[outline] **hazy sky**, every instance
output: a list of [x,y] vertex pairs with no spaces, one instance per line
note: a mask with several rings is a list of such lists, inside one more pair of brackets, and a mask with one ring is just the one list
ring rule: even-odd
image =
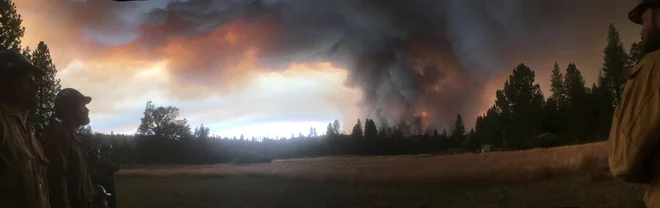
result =
[[[626,48],[639,38],[639,28],[628,21],[626,15],[635,1],[509,0],[494,1],[480,0],[395,1],[385,0],[376,3],[358,0],[252,0],[248,1],[228,0],[155,0],[143,2],[113,2],[109,0],[70,1],[66,0],[15,0],[26,30],[22,45],[34,48],[39,41],[45,41],[50,48],[63,87],[77,88],[94,99],[90,106],[93,131],[103,132],[134,133],[147,100],[152,100],[154,104],[176,106],[193,127],[203,123],[220,136],[237,136],[242,133],[248,136],[289,136],[293,133],[307,134],[311,125],[323,133],[329,120],[338,119],[346,126],[352,126],[358,117],[379,116],[389,121],[400,114],[382,112],[402,108],[433,113],[435,127],[447,127],[457,112],[465,115],[467,125],[472,127],[476,115],[482,114],[493,102],[495,89],[502,87],[505,78],[518,63],[525,63],[536,71],[537,79],[547,96],[550,70],[556,61],[564,68],[571,62],[576,63],[590,87],[602,65],[602,57],[608,24],[613,22],[621,34]],[[431,69],[419,68],[431,64]]]

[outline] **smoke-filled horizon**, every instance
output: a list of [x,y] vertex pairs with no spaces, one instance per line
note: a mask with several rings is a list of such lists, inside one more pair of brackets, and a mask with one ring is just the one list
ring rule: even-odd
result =
[[[329,62],[333,67],[347,69],[346,86],[359,90],[360,99],[358,116],[372,118],[378,123],[391,125],[411,120],[423,114],[425,124],[432,128],[450,128],[458,113],[464,114],[467,126],[493,102],[494,87],[502,88],[503,79],[518,63],[525,63],[537,72],[537,80],[546,88],[552,63],[559,61],[563,68],[570,62],[576,63],[590,84],[601,67],[607,27],[610,22],[616,24],[628,46],[638,38],[638,28],[626,20],[626,12],[635,5],[633,1],[504,0],[500,1],[478,0],[380,0],[326,0],[312,1],[290,0],[166,0],[122,3],[98,0],[78,1],[23,1],[16,1],[20,11],[34,27],[27,26],[29,40],[46,40],[53,50],[60,67],[69,66],[76,60],[115,60],[129,57],[133,60],[158,62],[167,58],[167,70],[174,81],[168,88],[169,95],[182,100],[204,97],[210,92],[229,93],[260,71],[255,68],[278,72],[287,70],[292,64]],[[35,31],[45,25],[60,27],[54,37],[39,36]],[[84,42],[76,44],[73,40]]]

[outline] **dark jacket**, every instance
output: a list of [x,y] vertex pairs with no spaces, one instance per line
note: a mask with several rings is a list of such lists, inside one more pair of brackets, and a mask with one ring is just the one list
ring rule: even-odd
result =
[[48,181],[50,193],[50,200],[52,208],[87,208],[90,198],[92,194],[92,185],[89,166],[87,162],[87,155],[83,144],[79,137],[73,132],[69,130],[62,124],[58,123],[46,129],[46,131],[43,143],[46,155],[50,162],[48,170]]
[[34,136],[34,134],[26,123],[21,122],[17,112],[11,109],[4,104],[0,104],[0,207],[5,208],[46,208],[50,207],[46,181],[46,169],[48,165],[48,161],[44,155],[41,147]]

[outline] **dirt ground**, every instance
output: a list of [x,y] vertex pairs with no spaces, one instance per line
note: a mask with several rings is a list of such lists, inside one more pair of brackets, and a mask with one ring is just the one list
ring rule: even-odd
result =
[[613,180],[594,183],[584,177],[559,178],[546,181],[504,186],[496,186],[473,188],[463,187],[394,187],[360,186],[342,184],[253,177],[220,177],[216,178],[179,176],[150,178],[146,177],[124,177],[118,178],[119,205],[123,208],[206,208],[227,207],[232,208],[273,207],[300,208],[353,207],[409,207],[468,208],[491,207],[596,207],[638,208],[643,207],[642,199],[643,187],[626,184]]
[[457,207],[634,207],[642,207],[643,186],[622,183],[608,175],[605,143],[597,143],[584,145],[523,151],[441,156],[417,155],[382,157],[337,157],[278,160],[268,164],[235,165],[227,164],[196,166],[151,165],[147,166],[125,166],[117,177],[119,202],[122,208],[227,207],[432,207],[452,208]]

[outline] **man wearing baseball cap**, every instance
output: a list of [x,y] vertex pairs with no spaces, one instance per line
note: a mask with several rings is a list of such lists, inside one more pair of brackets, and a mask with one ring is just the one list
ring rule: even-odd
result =
[[660,148],[658,147],[660,139],[660,50],[660,0],[641,0],[628,14],[628,18],[634,23],[641,25],[641,34],[643,41],[643,51],[646,55],[637,65],[625,71],[624,75],[627,80],[623,94],[619,103],[615,110],[609,137],[610,152],[609,159],[610,170],[613,175],[627,182],[644,184],[648,184],[644,199],[646,206],[651,207],[660,207]]
[[70,88],[66,88],[61,90],[56,96],[54,106],[56,115],[62,122],[50,125],[46,130],[43,142],[45,152],[50,164],[48,171],[48,181],[50,196],[50,203],[52,208],[86,208],[90,205],[90,201],[92,194],[92,184],[90,172],[90,167],[87,161],[87,154],[83,142],[76,134],[76,130],[90,122],[86,105],[91,102],[91,97],[85,96],[77,90]]
[[37,104],[37,95],[38,87],[35,81],[35,76],[43,76],[46,71],[33,65],[20,53],[13,51],[0,51],[0,207],[15,208],[50,208],[46,180],[46,171],[48,162],[39,143],[34,136],[32,129],[28,124],[27,117],[30,108]]

